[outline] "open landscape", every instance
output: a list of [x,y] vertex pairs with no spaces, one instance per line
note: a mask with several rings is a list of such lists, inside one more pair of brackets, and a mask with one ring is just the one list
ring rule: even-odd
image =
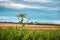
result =
[[[38,30],[60,30],[60,26],[58,25],[30,25],[32,24],[28,25],[27,24],[23,27],[26,29]],[[20,27],[20,29],[22,25],[21,24],[17,24],[7,23],[0,23],[0,27]]]
[[60,26],[56,25],[30,25],[32,24],[28,25],[26,24],[22,29],[22,24],[18,24],[6,23],[0,23],[0,40],[60,40]]
[[60,40],[60,0],[0,0],[0,40]]
[[43,23],[36,23],[38,22],[33,23],[35,22],[31,23],[31,21],[29,24],[29,21],[30,19],[27,20],[25,24],[24,21],[24,19],[26,14],[18,14],[17,16],[19,20],[20,21],[16,23],[12,22],[7,22],[3,23],[5,22],[0,22],[0,40],[60,40],[60,24],[55,24],[49,23],[45,23],[41,24]]

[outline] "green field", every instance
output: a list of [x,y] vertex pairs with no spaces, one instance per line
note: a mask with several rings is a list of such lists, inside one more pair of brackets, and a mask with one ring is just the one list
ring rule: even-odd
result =
[[60,40],[60,30],[34,30],[22,29],[16,27],[16,28],[9,27],[7,28],[0,27],[0,40]]

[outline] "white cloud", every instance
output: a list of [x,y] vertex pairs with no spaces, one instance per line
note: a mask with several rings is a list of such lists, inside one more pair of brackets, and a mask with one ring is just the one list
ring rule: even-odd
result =
[[0,19],[6,19],[15,18],[17,17],[13,17],[5,16],[0,16]]
[[[19,19],[17,17],[5,16],[0,16],[0,19]],[[24,20],[29,20],[26,18],[24,18]],[[21,18],[20,17],[20,19],[21,19]]]
[[60,20],[49,20],[51,21],[47,23],[57,24],[60,24]]
[[[0,6],[2,6],[7,8],[18,9],[16,10],[20,9],[29,8],[33,9],[37,9],[48,10],[60,10],[60,8],[54,7],[41,6],[37,6],[31,5],[20,4],[13,2],[10,0],[0,0]],[[24,0],[27,1],[32,1],[36,2],[34,1],[41,2],[45,2],[43,3],[48,2],[50,2],[52,0]]]
[[39,19],[41,20],[31,20],[34,22],[46,23],[58,24],[60,24],[60,20],[45,20]]
[[60,6],[55,6],[59,4],[57,3],[60,3],[60,1],[58,0],[23,0],[27,2],[33,2],[31,3],[36,2],[37,2],[41,4],[44,3],[51,4],[52,7],[46,6],[42,5],[44,6],[38,5],[40,6],[36,8],[38,9],[49,10],[60,10]]
[[47,10],[51,10],[54,11],[52,10],[56,11],[60,10],[60,7],[51,7],[43,6],[39,6],[34,9],[36,9]]
[[17,17],[13,17],[7,16],[0,16],[0,22],[18,22]]
[[[11,17],[11,16],[0,16],[0,21],[6,22],[4,21],[17,22],[21,20],[18,20],[18,18],[17,17]],[[27,22],[28,19],[27,18],[24,18],[24,22]],[[20,19],[22,19],[20,18]]]
[[60,10],[60,8],[54,7],[50,8],[47,10]]
[[45,3],[54,2],[51,0],[25,0],[23,1],[30,2],[36,2]]
[[9,8],[19,9],[24,8],[38,8],[38,7],[27,5],[22,4],[18,4],[14,2],[8,1],[0,1],[0,6],[1,6]]
[[9,2],[11,0],[0,0],[0,2],[5,2],[5,1]]
[[[13,17],[7,16],[0,16],[0,19],[4,19],[0,21],[7,21],[18,22],[20,20],[17,20],[17,17]],[[44,23],[49,23],[56,24],[60,24],[60,20],[43,20],[39,19],[41,20],[29,20],[35,22],[36,21]],[[24,18],[25,23],[28,19],[26,18]]]

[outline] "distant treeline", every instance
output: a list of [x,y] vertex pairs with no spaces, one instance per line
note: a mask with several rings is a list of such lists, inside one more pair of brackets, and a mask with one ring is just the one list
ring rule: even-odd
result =
[[[50,23],[41,23],[35,22],[31,22],[29,23],[25,23],[23,24],[34,25],[51,25],[60,26],[60,24],[56,24]],[[20,24],[22,23],[14,22],[0,22],[1,23],[7,23],[16,24]]]
[[18,22],[0,22],[1,23],[9,23],[14,24],[18,24]]

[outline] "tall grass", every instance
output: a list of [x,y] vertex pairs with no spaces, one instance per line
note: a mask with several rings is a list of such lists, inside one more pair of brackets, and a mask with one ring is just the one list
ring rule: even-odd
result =
[[42,30],[29,30],[25,29],[21,30],[20,28],[10,28],[12,27],[4,28],[0,27],[0,40],[60,40],[60,30],[44,30],[46,31]]

